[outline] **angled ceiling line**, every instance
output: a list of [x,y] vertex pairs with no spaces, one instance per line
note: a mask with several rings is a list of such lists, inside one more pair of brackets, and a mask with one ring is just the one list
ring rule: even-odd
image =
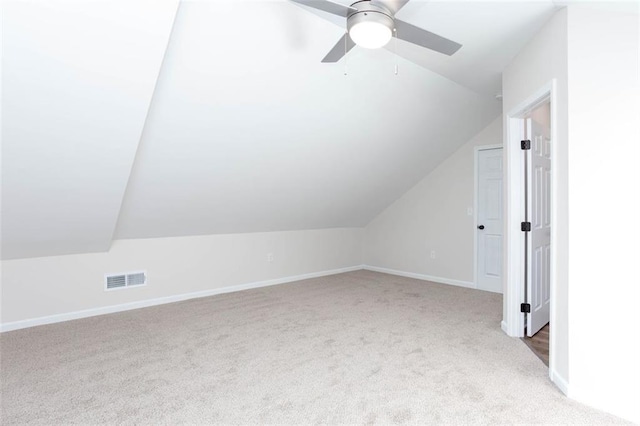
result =
[[152,92],[138,140],[138,142],[132,163],[131,168],[127,177],[127,180],[118,209],[118,214],[113,226],[110,239],[110,247],[114,240],[114,237],[118,228],[121,217],[123,204],[129,190],[132,175],[138,163],[140,148],[146,131],[148,126],[147,125],[151,109],[156,99],[156,93],[162,72],[165,67],[165,62],[168,50],[173,38],[174,31],[180,10],[182,0],[178,0],[168,37],[156,76]]
[[[382,47],[384,49],[395,55],[399,56],[404,60],[416,65],[429,72],[440,76],[452,82],[465,89],[473,92],[481,96],[487,96],[487,93],[483,93],[458,81],[453,79],[442,72],[437,72],[425,65],[417,62],[413,60],[402,52],[398,52],[397,45],[398,39],[395,39],[395,43],[393,47],[390,43]],[[342,29],[346,27],[347,23],[346,18],[343,18],[331,13],[317,9],[312,6],[306,5],[303,1],[295,0],[291,0],[287,2],[314,15],[325,21],[333,24]],[[399,43],[409,43],[401,39]],[[327,57],[331,56],[331,51],[330,53]]]
[[11,2],[2,5],[3,22],[3,63],[2,194],[2,260],[89,253],[109,252],[114,227],[160,65],[179,0],[115,0],[106,2],[69,3],[64,1],[43,2]]
[[383,215],[386,211],[390,209],[404,197],[429,177],[440,169],[440,167],[457,153],[464,148],[466,144],[473,140],[475,137],[484,132],[492,125],[494,121],[501,117],[503,111],[501,111],[493,118],[472,137],[456,147],[456,148],[445,156],[434,168],[430,169],[427,173],[412,184],[403,192],[372,216],[362,227],[365,228],[369,226],[374,220]]

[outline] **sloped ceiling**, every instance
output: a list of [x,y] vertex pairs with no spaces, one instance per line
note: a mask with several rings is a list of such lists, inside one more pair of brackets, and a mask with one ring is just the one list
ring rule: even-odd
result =
[[[403,41],[389,43],[385,48],[428,70],[439,74],[471,90],[482,94],[495,95],[501,92],[501,80],[502,70],[560,6],[558,1],[536,0],[509,0],[497,1],[471,0],[411,0],[395,15],[401,19],[464,44],[462,48],[451,57],[437,53]],[[299,6],[340,27],[344,29],[344,19],[315,9]],[[343,4],[350,4],[350,0],[336,0]]]
[[120,0],[114,1],[4,1],[2,8],[2,258],[17,258],[70,253],[104,251],[109,249],[129,175],[178,4],[175,0]]
[[[175,2],[140,2],[133,11],[124,6],[110,14],[94,9],[96,2],[88,2],[84,12],[101,17],[81,39],[82,28],[56,0],[34,11],[25,6],[8,8],[14,24],[4,33],[3,106],[3,257],[8,258],[106,250],[112,238],[132,238],[354,226],[363,226],[501,112],[495,97],[501,70],[556,9],[551,2],[526,3],[521,12],[505,3],[475,3],[468,9],[454,3],[410,1],[398,17],[463,43],[463,49],[450,59],[402,43],[372,52],[357,48],[338,64],[320,64],[320,60],[345,31],[333,17],[284,1],[223,0],[206,2],[182,1],[174,18]],[[22,31],[24,22],[31,23],[35,31]],[[50,33],[61,40],[47,44]],[[118,18],[135,25],[121,27]],[[104,54],[91,53],[90,45]],[[483,19],[473,19],[482,9]]]

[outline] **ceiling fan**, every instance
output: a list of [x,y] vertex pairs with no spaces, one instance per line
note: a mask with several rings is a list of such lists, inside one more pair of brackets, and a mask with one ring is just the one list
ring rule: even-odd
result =
[[373,49],[385,46],[393,36],[399,39],[451,56],[463,45],[395,18],[395,14],[410,0],[359,0],[347,6],[326,0],[293,0],[291,1],[346,18],[347,22],[347,32],[335,45],[324,58],[321,62],[328,63],[337,62],[356,45],[366,48]]

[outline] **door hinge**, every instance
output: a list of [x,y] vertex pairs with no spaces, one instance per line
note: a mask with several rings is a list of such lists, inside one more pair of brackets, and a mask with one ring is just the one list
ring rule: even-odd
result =
[[531,222],[521,222],[521,231],[526,232],[532,231],[531,230]]
[[524,150],[530,150],[531,148],[531,141],[529,140],[521,140],[521,149]]
[[530,313],[531,311],[531,305],[528,303],[521,303],[521,313]]

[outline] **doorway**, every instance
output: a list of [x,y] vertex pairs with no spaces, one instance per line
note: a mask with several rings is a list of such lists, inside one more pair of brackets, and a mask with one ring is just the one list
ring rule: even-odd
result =
[[524,281],[524,342],[548,367],[549,359],[550,302],[551,297],[550,288],[551,273],[550,269],[551,257],[551,150],[550,101],[546,100],[524,116],[524,130],[521,148],[523,160],[524,196],[524,220],[522,228],[524,235],[524,266],[525,270]]
[[[556,135],[557,131],[556,81],[552,80],[505,115],[505,233],[504,275],[505,285],[502,328],[507,335],[522,338],[543,328],[548,322],[548,357],[549,377],[562,389],[566,389],[566,383],[555,371],[556,362],[554,320],[557,314],[555,300],[557,289],[558,260],[555,250],[558,240],[558,230],[556,226],[558,214],[558,185],[556,173],[557,155]],[[532,158],[534,150],[543,163],[537,170]],[[534,195],[529,185],[533,181],[540,191]],[[527,140],[532,145],[523,149],[523,145]],[[536,228],[536,235],[531,232]],[[541,118],[543,110],[545,119]]]

